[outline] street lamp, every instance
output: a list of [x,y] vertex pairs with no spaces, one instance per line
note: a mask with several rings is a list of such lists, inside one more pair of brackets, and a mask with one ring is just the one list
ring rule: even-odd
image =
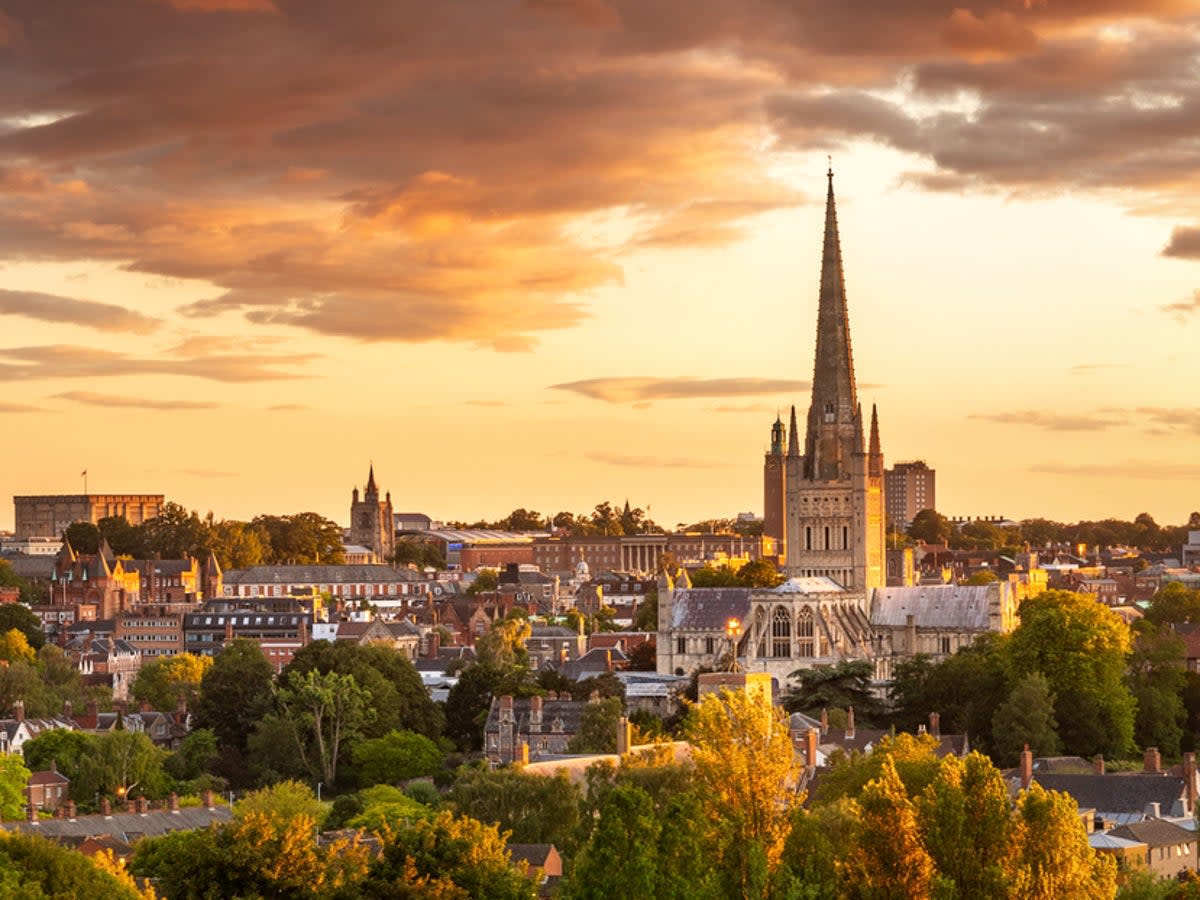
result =
[[733,672],[738,672],[737,655],[737,644],[742,632],[742,626],[739,619],[732,617],[727,620],[725,624],[725,633],[730,644],[729,657],[729,666],[728,671]]

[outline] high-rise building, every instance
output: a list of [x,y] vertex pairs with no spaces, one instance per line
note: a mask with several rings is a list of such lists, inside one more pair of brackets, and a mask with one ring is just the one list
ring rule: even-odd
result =
[[887,518],[896,529],[905,530],[910,526],[917,513],[926,509],[936,509],[936,496],[935,491],[936,471],[921,460],[897,463],[885,471],[885,489]]
[[782,421],[772,432],[772,447],[765,464],[765,523],[770,521],[775,481],[773,471],[781,465],[784,471],[784,534],[774,536],[786,542],[786,572],[792,576],[827,576],[853,592],[866,592],[885,583],[885,545],[884,470],[876,410],[872,408],[869,435],[856,387],[832,174],[828,172],[828,188],[811,403],[802,444],[794,406],[792,410],[786,452],[782,446]]
[[361,501],[357,486],[352,491],[350,534],[350,543],[367,547],[374,553],[377,562],[390,562],[395,552],[394,513],[389,491],[381,502],[372,463]]

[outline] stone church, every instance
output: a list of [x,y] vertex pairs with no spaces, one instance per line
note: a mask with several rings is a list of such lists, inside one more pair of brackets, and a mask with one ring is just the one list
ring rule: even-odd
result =
[[776,419],[764,465],[764,533],[781,541],[786,574],[799,578],[828,577],[849,591],[865,598],[873,588],[885,585],[885,538],[884,467],[876,410],[872,408],[869,431],[857,393],[832,176],[829,172],[812,394],[803,439],[799,432],[795,407],[791,409],[790,428],[785,442],[783,422]]
[[371,463],[368,479],[361,498],[357,486],[352,491],[351,518],[349,543],[369,548],[374,553],[376,563],[390,562],[395,550],[394,513],[389,491],[381,502]]

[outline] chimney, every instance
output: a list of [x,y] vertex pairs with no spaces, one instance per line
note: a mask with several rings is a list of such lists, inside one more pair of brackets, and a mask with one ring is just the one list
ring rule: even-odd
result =
[[536,695],[530,698],[530,732],[540,732],[542,728],[543,714],[543,698]]
[[19,723],[24,721],[25,715],[25,709],[23,700],[14,700],[12,706],[12,718]]
[[1161,806],[1159,802],[1148,802],[1144,808],[1144,813],[1146,818],[1153,819],[1161,818]]
[[547,696],[546,699],[552,701],[558,701],[558,695],[556,691],[552,690],[547,692]]
[[511,722],[514,717],[514,703],[512,695],[505,695],[500,698],[500,721],[503,722],[507,721]]
[[177,815],[180,811],[180,806],[178,794],[173,791],[169,796],[169,811]]
[[441,642],[440,632],[435,629],[430,632],[427,645],[429,658],[437,658],[440,651]]
[[111,802],[108,797],[102,797],[100,801],[100,811],[101,815],[107,818],[112,816]]
[[1021,789],[1028,789],[1032,781],[1033,767],[1033,756],[1028,744],[1025,744],[1020,757]]
[[175,713],[176,722],[181,725],[186,723],[188,710],[186,694],[180,693],[177,699],[177,703]]
[[148,800],[143,794],[137,798],[136,804],[137,812],[141,815],[145,816],[148,812]]
[[612,672],[613,668],[612,651],[611,649],[606,649],[605,652],[606,667],[606,671]]
[[98,703],[94,700],[89,700],[85,705],[86,715],[85,720],[87,729],[96,729],[98,722]]
[[126,798],[124,811],[129,814],[132,814],[136,812],[136,803],[134,799],[130,798]]
[[847,722],[845,732],[845,737],[848,739],[854,739],[856,730],[853,706],[850,706],[847,711]]
[[819,738],[819,732],[815,729],[810,729],[805,733],[804,744],[804,748],[805,766],[813,768],[817,767],[817,758]]
[[1195,811],[1197,798],[1197,770],[1195,752],[1183,753],[1183,771],[1185,782],[1186,802],[1187,806],[1185,815],[1193,815]]
[[627,716],[621,716],[618,722],[616,740],[616,752],[618,756],[622,756],[629,752],[632,748],[632,725]]
[[215,808],[214,803],[214,795],[212,790],[204,790],[201,795],[202,804],[205,808],[210,810]]
[[149,713],[151,710],[151,705],[148,699],[142,699],[139,704],[139,712],[144,713]]
[[931,712],[929,715],[929,726],[928,730],[930,734],[936,738],[940,738],[940,714],[936,712]]
[[1094,773],[1098,775],[1105,775],[1105,760],[1103,754],[1099,754],[1093,758],[1093,765]]
[[72,800],[68,800],[65,805],[66,809],[65,815],[68,820],[74,821],[76,818],[76,803]]
[[820,714],[820,733],[823,735],[827,733],[829,728],[828,709],[823,707]]
[[27,821],[33,824],[37,824],[38,819],[36,806],[33,801],[33,787],[29,785],[26,789],[27,800],[26,811]]
[[1158,774],[1161,770],[1161,756],[1157,747],[1147,747],[1144,752],[1144,772],[1148,774]]

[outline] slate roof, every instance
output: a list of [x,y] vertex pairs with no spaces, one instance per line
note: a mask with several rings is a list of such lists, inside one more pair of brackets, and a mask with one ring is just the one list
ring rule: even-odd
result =
[[48,580],[55,568],[56,562],[56,557],[51,555],[6,555],[2,557],[10,564],[15,575],[25,579]]
[[1145,774],[1111,774],[1101,775],[1047,774],[1035,773],[1034,778],[1044,789],[1069,793],[1081,809],[1094,809],[1099,817],[1109,813],[1122,814],[1143,814],[1148,804],[1157,802],[1164,813],[1169,813],[1174,803],[1185,795],[1185,782],[1183,778],[1169,775]]
[[243,569],[232,569],[224,573],[224,584],[228,586],[240,584],[347,583],[368,583],[372,584],[420,581],[424,580],[420,574],[408,569],[394,569],[387,565],[369,564],[346,565],[304,565],[288,566],[284,565],[254,566]]
[[987,630],[989,626],[989,609],[996,591],[1002,589],[997,585],[930,585],[911,587],[890,587],[878,588],[873,592],[871,606],[871,621],[874,626],[903,627],[907,625],[907,616],[912,615],[916,624],[920,627],[959,630]]
[[1143,842],[1113,836],[1110,832],[1094,832],[1088,835],[1089,844],[1093,849],[1100,850],[1104,849],[1113,850],[1137,848],[1146,846]]
[[32,823],[24,820],[0,823],[0,828],[32,834],[37,834],[50,839],[83,838],[107,835],[128,843],[147,837],[157,836],[176,831],[204,828],[211,824],[227,822],[233,818],[228,806],[209,807],[184,807],[176,812],[165,810],[154,810],[146,813],[114,812],[111,816],[97,815],[78,816],[74,819],[47,819]]
[[751,605],[752,588],[689,588],[675,591],[671,605],[672,619],[672,630],[711,631],[723,631],[728,618],[736,618],[743,622],[748,621]]
[[1191,843],[1196,841],[1195,833],[1162,819],[1147,819],[1140,822],[1127,824],[1111,829],[1108,833],[1114,837],[1142,843],[1151,848]]
[[[559,700],[543,699],[543,705],[541,733],[575,735],[579,732],[583,711],[589,701]],[[530,712],[531,698],[514,698],[513,703],[515,734],[530,734]],[[494,697],[485,726],[485,732],[499,732],[500,697]],[[561,730],[552,727],[556,720],[561,722]]]
[[792,577],[770,590],[771,593],[784,594],[843,594],[847,593],[845,588],[832,579],[824,576],[812,576],[808,577]]
[[522,861],[535,868],[544,868],[551,852],[556,850],[553,844],[536,844],[508,843],[508,849],[513,862]]

